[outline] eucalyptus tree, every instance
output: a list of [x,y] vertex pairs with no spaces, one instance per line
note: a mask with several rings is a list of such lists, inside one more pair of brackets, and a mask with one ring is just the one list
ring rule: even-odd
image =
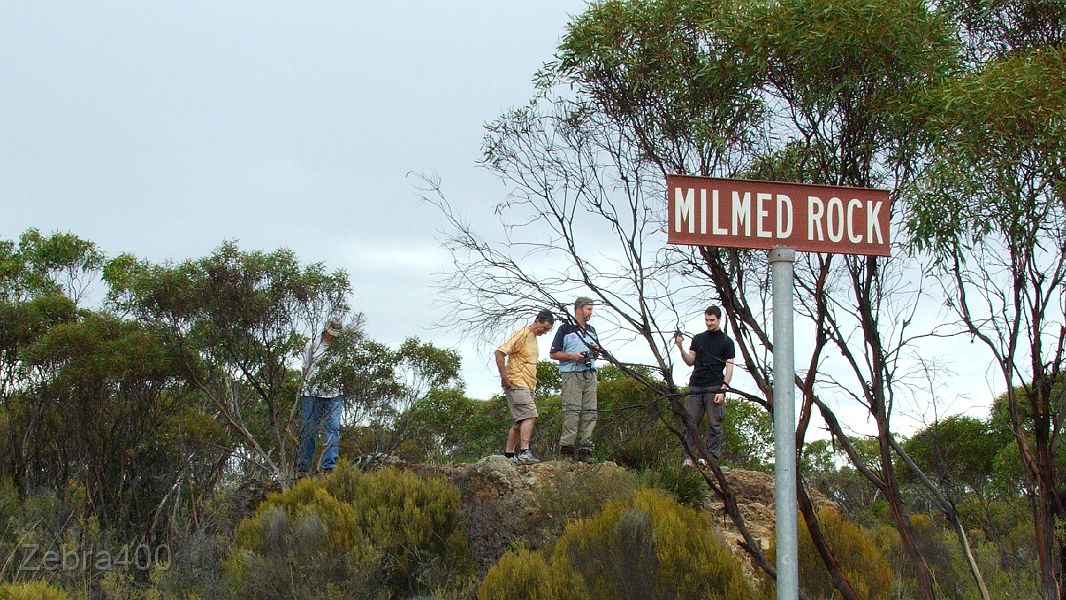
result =
[[51,375],[50,367],[25,360],[26,351],[56,326],[74,321],[78,318],[77,303],[88,282],[98,275],[105,257],[95,244],[68,233],[41,234],[37,229],[28,229],[16,240],[0,240],[0,424],[7,433],[4,440],[5,469],[24,495],[33,484],[31,475],[40,464],[42,432],[54,404],[36,396],[35,391],[46,385]]
[[[284,483],[292,480],[298,422],[295,411],[300,384],[298,355],[306,339],[321,332],[323,322],[331,314],[346,314],[351,289],[346,275],[341,271],[329,272],[319,263],[303,266],[289,250],[244,252],[228,241],[207,257],[178,264],[155,265],[126,254],[108,262],[103,274],[110,287],[109,301],[116,310],[158,327],[181,358],[187,380],[207,400],[207,407],[239,441],[236,455],[246,467],[263,472]],[[361,316],[349,320],[353,335],[360,336]]]
[[[737,47],[762,65],[770,124],[776,136],[773,146],[751,163],[748,173],[753,177],[846,186],[886,187],[896,199],[899,187],[910,179],[917,160],[914,127],[900,109],[909,94],[950,77],[957,59],[949,25],[923,3],[910,0],[853,1],[787,0],[766,5],[754,4],[732,12],[728,32]],[[924,292],[907,274],[916,264],[900,254],[903,244],[895,244],[895,258],[809,254],[799,257],[796,267],[797,311],[815,335],[810,353],[797,361],[807,367],[796,379],[803,396],[796,446],[801,448],[815,408],[856,469],[874,483],[887,500],[902,543],[914,565],[923,598],[933,597],[933,580],[920,551],[899,490],[894,457],[905,453],[894,438],[893,416],[897,396],[907,384],[906,350],[932,331],[911,328]],[[752,374],[765,394],[772,393],[766,350],[772,346],[764,321],[766,267],[761,256],[704,247],[694,261],[713,282],[729,313],[741,321],[734,329],[753,360]],[[876,426],[879,451],[877,465],[866,465],[851,447],[850,438],[826,399],[863,406]],[[801,484],[800,505],[812,534],[817,534],[816,514]],[[832,551],[814,536],[815,545],[833,572]],[[842,593],[852,596],[842,572],[832,573]],[[898,224],[902,213],[899,202],[894,202],[892,217]],[[969,561],[979,587],[984,587],[974,561]],[[962,525],[955,526],[964,548],[968,547]],[[844,361],[831,361],[828,350],[836,349]]]
[[989,351],[1007,395],[1011,423],[1025,469],[1034,487],[1033,517],[1045,592],[1049,598],[1065,596],[1066,537],[1055,534],[1055,514],[1066,515],[1058,499],[1054,456],[1060,443],[1064,419],[1063,375],[1066,344],[1066,78],[1066,51],[1060,46],[1019,52],[995,59],[962,77],[929,90],[916,105],[927,121],[931,157],[912,189],[908,226],[917,249],[927,252],[931,270],[939,276],[961,330]]
[[1061,0],[941,0],[936,3],[938,9],[946,14],[958,27],[959,38],[965,48],[968,61],[975,68],[995,58],[1003,58],[1017,52],[1026,52],[1044,48],[1061,47],[1066,41],[1066,3]]
[[106,258],[95,243],[72,234],[58,232],[47,235],[42,234],[38,229],[32,228],[21,234],[17,244],[11,241],[0,241],[0,297],[15,301],[53,294],[67,296],[75,305],[79,304],[86,290],[99,275]]

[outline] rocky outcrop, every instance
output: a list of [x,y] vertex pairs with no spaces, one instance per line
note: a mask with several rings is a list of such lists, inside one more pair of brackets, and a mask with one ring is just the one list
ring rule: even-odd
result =
[[[548,515],[541,514],[543,501],[538,495],[554,482],[581,482],[580,475],[595,472],[602,475],[622,474],[627,470],[611,462],[588,465],[566,461],[547,461],[531,465],[515,465],[502,456],[491,456],[472,464],[442,465],[420,464],[396,464],[427,476],[444,476],[461,490],[466,531],[481,574],[514,544],[520,543],[532,548],[549,548],[560,532]],[[772,543],[774,526],[774,476],[765,473],[725,468],[725,473],[736,496],[739,508],[753,537],[765,550]],[[741,536],[725,512],[723,503],[712,495],[703,507],[735,553],[746,562],[750,559],[740,547]],[[832,506],[833,502],[812,490],[813,500],[817,506]]]

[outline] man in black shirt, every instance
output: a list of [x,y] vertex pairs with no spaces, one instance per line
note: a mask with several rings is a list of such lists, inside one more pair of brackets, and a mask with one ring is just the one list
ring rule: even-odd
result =
[[[719,460],[723,439],[723,422],[725,418],[725,392],[732,377],[735,353],[734,343],[720,328],[722,313],[718,306],[712,305],[705,310],[705,323],[708,330],[693,336],[689,351],[683,348],[683,337],[677,335],[674,340],[686,364],[694,367],[689,383],[689,393],[686,411],[697,427],[704,414],[708,414],[709,428],[707,448],[715,460]],[[698,440],[688,436],[684,466],[693,466],[692,456],[697,455]]]

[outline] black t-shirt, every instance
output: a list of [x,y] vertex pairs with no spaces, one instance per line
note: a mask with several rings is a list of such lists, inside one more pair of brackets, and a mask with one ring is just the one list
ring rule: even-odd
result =
[[689,382],[689,386],[719,386],[724,384],[724,372],[726,365],[726,361],[735,358],[734,342],[720,329],[713,331],[705,331],[695,335],[689,349],[695,352],[695,365]]

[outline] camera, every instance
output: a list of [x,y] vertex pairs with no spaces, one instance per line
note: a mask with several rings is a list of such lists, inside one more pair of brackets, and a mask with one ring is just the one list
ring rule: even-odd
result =
[[589,368],[593,368],[594,364],[594,359],[597,357],[593,351],[582,351],[582,364]]

